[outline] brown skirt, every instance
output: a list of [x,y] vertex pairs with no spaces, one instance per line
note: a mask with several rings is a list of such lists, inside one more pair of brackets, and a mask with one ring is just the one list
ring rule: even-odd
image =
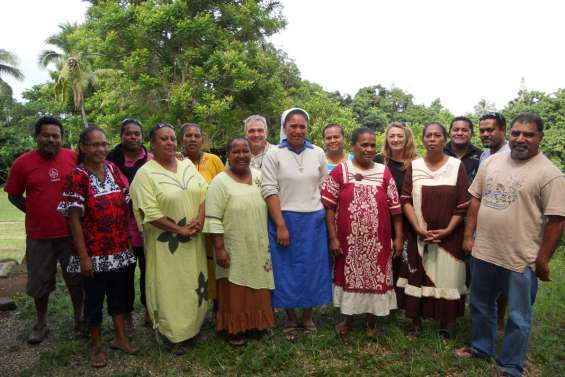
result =
[[271,291],[268,289],[255,289],[230,283],[227,278],[217,279],[217,290],[218,310],[216,314],[216,330],[220,331],[224,330],[233,335],[253,329],[261,330],[272,328],[275,323],[271,301]]

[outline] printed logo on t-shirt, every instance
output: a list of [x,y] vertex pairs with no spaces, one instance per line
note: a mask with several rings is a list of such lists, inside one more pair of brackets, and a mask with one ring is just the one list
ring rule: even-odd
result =
[[50,168],[48,173],[50,178],[51,178],[51,182],[55,182],[60,181],[60,177],[58,169],[54,168]]
[[495,178],[491,177],[487,177],[486,182],[486,188],[482,200],[482,205],[491,208],[500,210],[508,208],[516,199],[518,195],[518,192],[522,185],[519,181],[512,177],[510,178],[507,186],[500,182],[495,181]]

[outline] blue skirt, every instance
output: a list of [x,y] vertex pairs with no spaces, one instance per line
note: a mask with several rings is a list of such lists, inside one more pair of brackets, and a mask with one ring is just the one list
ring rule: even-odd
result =
[[328,244],[328,240],[324,209],[318,211],[304,213],[300,212],[282,211],[289,232],[290,244],[285,248],[277,244],[276,227],[273,221],[269,217],[269,224],[268,228],[275,285],[272,298],[273,308],[309,308],[332,303],[331,261]]

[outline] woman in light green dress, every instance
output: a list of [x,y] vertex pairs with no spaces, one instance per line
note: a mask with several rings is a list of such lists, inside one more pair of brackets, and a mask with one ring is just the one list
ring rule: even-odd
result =
[[133,181],[130,189],[135,217],[143,232],[146,254],[146,289],[147,307],[153,326],[173,344],[173,352],[180,354],[186,352],[186,341],[198,334],[207,310],[207,267],[203,236],[201,232],[204,219],[204,201],[207,184],[189,159],[178,161],[175,156],[177,142],[173,126],[166,124],[159,124],[149,133],[155,158],[140,168]]
[[267,231],[267,207],[260,190],[260,173],[249,168],[251,154],[249,144],[246,139],[238,137],[231,140],[227,147],[229,165],[225,171],[219,174],[212,180],[206,198],[206,219],[204,232],[211,234],[215,250],[218,309],[216,316],[216,331],[227,331],[231,345],[241,345],[245,343],[245,334],[250,330],[260,330],[266,338],[272,334],[271,329],[275,324],[271,301],[271,291],[274,287],[274,283]]

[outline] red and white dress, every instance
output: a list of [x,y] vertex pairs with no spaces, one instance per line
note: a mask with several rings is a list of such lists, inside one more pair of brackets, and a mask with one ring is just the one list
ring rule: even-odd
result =
[[335,167],[322,185],[322,201],[325,207],[336,210],[336,227],[342,253],[335,258],[333,296],[334,306],[339,307],[342,314],[350,315],[368,313],[379,316],[384,316],[397,307],[392,271],[391,216],[402,213],[396,185],[388,168],[381,164],[375,163],[371,169],[362,170],[354,166],[353,161],[346,161]]

